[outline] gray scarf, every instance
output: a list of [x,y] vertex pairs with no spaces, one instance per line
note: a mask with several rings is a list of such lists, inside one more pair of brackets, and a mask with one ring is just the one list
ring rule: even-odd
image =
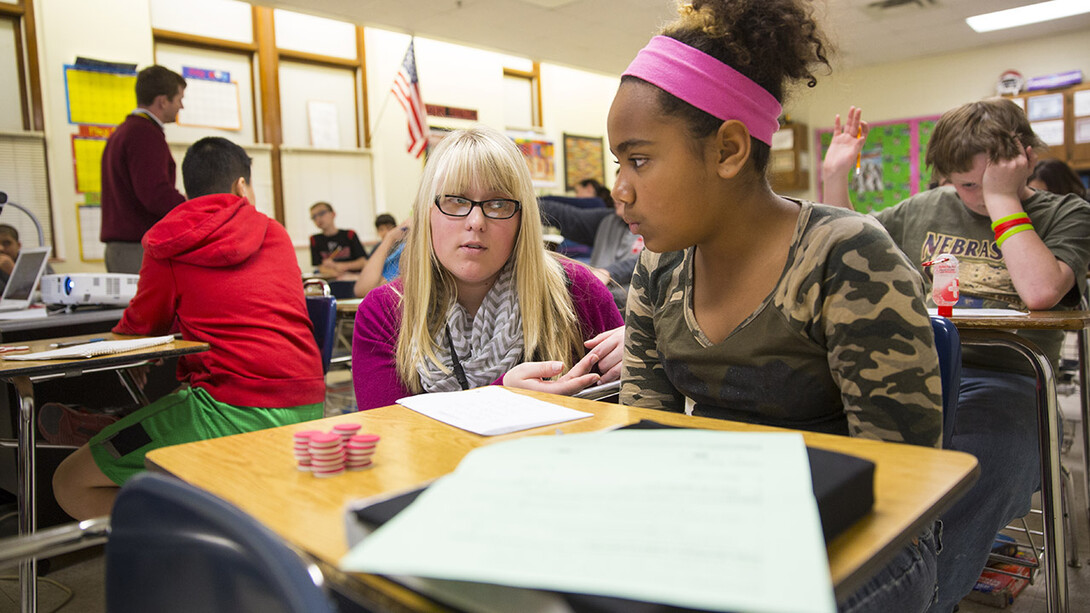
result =
[[447,330],[470,388],[489,385],[521,361],[525,347],[512,265],[508,263],[501,271],[499,278],[487,294],[475,317],[471,318],[464,308],[455,301],[448,310],[446,329],[440,329],[435,340],[437,358],[448,370],[444,372],[430,360],[424,360],[417,368],[423,389],[427,392],[456,391],[462,389],[454,373],[452,356],[447,339]]

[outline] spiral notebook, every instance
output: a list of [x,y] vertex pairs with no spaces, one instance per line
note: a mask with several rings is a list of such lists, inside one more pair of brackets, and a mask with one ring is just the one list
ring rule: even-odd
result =
[[1,359],[10,360],[30,361],[37,360],[70,359],[89,358],[102,355],[115,354],[169,343],[175,340],[174,335],[121,340],[115,340],[95,342],[27,354],[21,354],[15,355],[7,354],[0,356]]

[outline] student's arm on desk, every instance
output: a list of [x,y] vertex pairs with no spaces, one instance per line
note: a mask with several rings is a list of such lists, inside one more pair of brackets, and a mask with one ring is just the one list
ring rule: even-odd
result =
[[171,332],[176,318],[175,303],[177,295],[173,279],[173,273],[170,267],[145,254],[136,293],[125,310],[120,321],[111,331],[119,334],[140,335],[159,335]]
[[[1086,232],[1090,225],[1090,210],[1083,206],[1073,208],[1063,219],[1054,219],[1048,226],[1011,235],[1004,242],[1001,249],[1003,259],[1018,295],[1030,310],[1044,310],[1054,308],[1075,286],[1075,269],[1081,274],[1087,267],[1087,247]],[[1014,214],[1024,213],[1023,200],[1032,192],[1025,184],[1037,161],[1037,154],[1029,147],[1012,159],[987,162],[981,185],[984,205],[993,223]]]

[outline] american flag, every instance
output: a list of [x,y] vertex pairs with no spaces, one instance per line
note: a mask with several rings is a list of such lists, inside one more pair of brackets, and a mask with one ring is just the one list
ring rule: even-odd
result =
[[424,152],[428,143],[429,130],[427,125],[425,107],[422,101],[416,69],[413,41],[411,41],[401,67],[394,80],[392,92],[399,102],[407,115],[408,138],[407,147],[408,152],[419,158]]

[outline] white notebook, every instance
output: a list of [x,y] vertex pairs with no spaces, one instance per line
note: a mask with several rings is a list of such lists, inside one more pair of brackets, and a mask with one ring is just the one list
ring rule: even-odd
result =
[[26,354],[5,354],[1,356],[4,360],[44,360],[89,358],[101,355],[121,353],[169,343],[175,340],[173,335],[122,340],[102,341]]

